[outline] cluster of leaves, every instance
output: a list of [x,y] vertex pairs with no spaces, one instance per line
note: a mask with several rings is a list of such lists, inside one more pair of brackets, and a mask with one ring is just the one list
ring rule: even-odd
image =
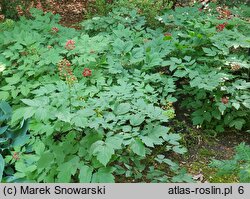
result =
[[224,5],[231,6],[231,7],[241,5],[245,5],[243,4],[247,5],[249,2],[246,0],[234,0],[230,1],[222,0],[217,0],[217,3]]
[[242,143],[236,147],[236,153],[231,160],[213,160],[210,164],[210,166],[217,169],[217,174],[215,175],[221,176],[225,176],[236,175],[241,183],[249,183],[250,181],[250,146],[245,144],[246,143]]
[[169,33],[166,37],[168,48],[172,48],[170,55],[166,61],[161,64],[166,65],[173,75],[178,77],[180,85],[179,96],[183,98],[183,105],[189,109],[195,110],[192,114],[192,120],[194,125],[200,125],[204,127],[213,129],[219,132],[223,132],[225,127],[232,127],[239,130],[243,128],[249,128],[247,121],[250,111],[249,57],[248,50],[250,46],[249,31],[247,22],[237,17],[229,19],[218,19],[218,13],[212,10],[210,14],[203,11],[198,11],[197,7],[190,8],[178,8],[174,11],[169,11],[163,16],[159,18],[168,28]]
[[60,26],[58,15],[44,14],[40,11],[32,10],[33,18],[28,20],[23,17],[17,22],[6,23],[2,25],[0,36],[0,71],[3,79],[0,83],[0,98],[11,103],[15,110],[12,119],[12,124],[16,124],[21,120],[30,119],[29,153],[24,146],[18,160],[14,162],[16,173],[4,176],[4,181],[51,182],[115,182],[120,177],[146,182],[191,182],[190,176],[173,161],[170,154],[182,154],[187,151],[179,143],[181,136],[169,128],[169,121],[175,117],[174,102],[182,101],[184,106],[193,110],[192,117],[194,125],[199,125],[221,131],[226,127],[233,127],[237,129],[247,128],[247,118],[250,112],[249,75],[249,61],[245,50],[250,47],[246,21],[236,17],[230,20],[218,19],[216,13],[199,12],[197,7],[186,7],[167,12],[157,19],[163,26],[156,29],[147,27],[145,17],[138,15],[137,11],[124,8],[115,9],[106,16],[98,17],[84,21],[82,30],[78,31]]
[[[198,11],[198,6],[193,7],[177,8],[174,11],[170,10],[163,16],[157,19],[168,28],[159,28],[155,30],[146,29],[144,36],[144,51],[139,47],[137,52],[142,52],[140,56],[141,60],[138,69],[149,72],[157,69],[171,75],[178,86],[179,91],[175,93],[175,97],[182,100],[185,107],[193,110],[192,117],[193,124],[216,130],[218,132],[224,131],[225,127],[231,127],[239,130],[243,128],[248,129],[249,127],[246,119],[249,117],[249,110],[250,106],[249,102],[249,57],[248,53],[249,43],[249,31],[247,22],[238,17],[231,17],[231,19],[221,19],[219,13],[213,8],[209,14],[204,11]],[[137,11],[131,12],[125,9],[121,10],[116,9],[106,17],[97,17],[91,20],[84,22],[84,27],[88,34],[94,34],[101,31],[106,32],[112,32],[121,22],[126,28],[130,28],[136,31],[145,29],[145,17],[137,18]],[[228,10],[223,10],[224,13],[239,14],[239,9],[230,11]],[[130,60],[134,57],[126,55]],[[147,61],[151,62],[149,65]]]
[[147,25],[151,27],[155,27],[159,26],[159,21],[156,20],[155,17],[161,14],[166,10],[170,9],[177,1],[175,0],[129,0],[131,1],[123,0],[110,1],[104,0],[97,0],[92,2],[88,2],[88,9],[87,18],[91,18],[94,16],[105,16],[109,15],[111,10],[112,11],[118,8],[126,8],[131,10],[136,9],[135,11],[140,15],[145,16],[147,23]]
[[[249,58],[248,54],[249,42],[249,31],[247,22],[237,17],[230,19],[218,19],[219,15],[213,8],[210,14],[203,11],[198,11],[198,7],[194,7],[176,8],[175,11],[167,11],[165,15],[157,19],[168,28],[159,28],[155,30],[146,29],[144,36],[145,43],[140,57],[141,61],[139,68],[144,71],[154,71],[158,69],[173,76],[173,78],[180,91],[175,93],[175,97],[179,99],[183,99],[183,106],[193,110],[192,117],[193,124],[216,130],[218,132],[223,132],[225,127],[231,127],[239,130],[243,128],[249,128],[246,120],[249,115]],[[130,12],[125,9],[114,9],[114,11],[105,17],[98,17],[86,21],[83,25],[88,34],[94,34],[101,31],[106,32],[112,32],[121,22],[126,27],[137,31],[145,28],[145,17],[138,18],[136,11]],[[147,60],[150,60],[151,64],[147,64]],[[238,8],[234,13],[238,14]]]
[[[32,10],[34,19],[27,20],[23,18],[12,27],[5,29],[0,35],[0,39],[2,43],[0,60],[3,67],[1,87],[1,98],[10,101],[15,108],[12,120],[13,125],[21,119],[30,119],[30,131],[31,137],[28,143],[33,153],[21,153],[15,164],[16,174],[4,176],[4,180],[8,182],[14,181],[43,182],[115,182],[115,176],[122,176],[140,181],[173,182],[192,181],[189,175],[168,157],[171,153],[183,154],[187,151],[179,144],[180,136],[172,131],[167,127],[168,121],[175,116],[172,102],[177,100],[171,95],[175,90],[175,84],[172,77],[155,72],[143,72],[142,68],[153,67],[157,61],[150,52],[150,45],[157,50],[157,43],[146,44],[145,39],[154,39],[154,33],[147,32],[142,28],[144,24],[143,18],[134,15],[128,27],[122,24],[123,17],[117,16],[113,22],[119,24],[114,28],[106,25],[105,17],[100,19],[103,23],[104,30],[92,29],[91,25],[96,23],[96,19],[86,22],[90,27],[81,32],[58,26],[59,17],[48,14],[43,15],[40,11]],[[71,68],[68,72],[74,73],[75,81],[70,83],[61,78],[58,69],[58,63],[66,63],[65,67]],[[162,171],[156,166],[148,165],[147,158],[149,157],[159,164],[161,168],[167,169],[167,173]],[[132,16],[136,13],[126,11],[122,15]],[[154,152],[155,147],[162,147],[161,152]],[[137,21],[139,25],[133,24]]]
[[23,147],[28,141],[29,137],[27,134],[28,126],[28,121],[23,121],[20,126],[12,127],[7,123],[11,120],[12,114],[12,110],[8,103],[4,101],[0,101],[0,181],[2,180],[2,176],[5,175],[13,175],[14,171],[13,167],[15,162],[19,159],[19,155],[21,147],[23,146],[22,152],[27,151],[25,147]]

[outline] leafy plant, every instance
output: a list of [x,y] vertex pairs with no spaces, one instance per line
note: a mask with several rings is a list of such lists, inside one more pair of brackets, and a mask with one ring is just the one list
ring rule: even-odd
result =
[[250,146],[245,144],[246,143],[242,143],[236,147],[235,150],[236,150],[236,154],[229,160],[213,160],[210,164],[210,166],[216,168],[217,170],[217,175],[220,176],[230,175],[234,174],[239,177],[239,181],[243,183],[250,182]]
[[[113,174],[117,170],[116,165],[119,166],[119,174],[126,173],[126,167],[132,164],[131,160],[137,160],[142,171],[147,168],[139,161],[151,154],[149,149],[168,141],[167,149],[181,154],[186,151],[179,145],[178,141],[181,137],[178,134],[168,133],[169,128],[162,126],[161,124],[168,121],[168,112],[161,109],[154,105],[158,103],[157,93],[159,92],[149,85],[154,82],[169,81],[159,75],[149,76],[141,73],[136,69],[132,75],[126,74],[126,71],[116,76],[119,81],[113,85],[106,85],[99,74],[96,84],[100,86],[88,86],[82,81],[76,82],[71,89],[60,81],[55,85],[51,84],[34,91],[38,97],[32,100],[24,99],[22,100],[28,107],[18,109],[15,115],[22,115],[26,118],[35,116],[35,120],[31,121],[31,130],[34,134],[44,135],[41,140],[43,144],[34,146],[34,150],[40,152],[36,155],[41,157],[36,164],[39,169],[36,178],[42,181],[51,182],[47,181],[56,178],[60,182],[69,182],[72,178],[78,181],[84,181],[81,176],[88,176],[89,182],[98,182],[114,180]],[[50,175],[51,170],[47,168],[50,163],[52,168],[58,168],[63,165],[74,164],[76,169],[65,171],[65,169],[55,171]],[[57,152],[53,153],[48,152],[58,150],[55,148],[61,148],[65,150],[59,161]],[[126,174],[127,177],[134,177],[136,170]],[[19,164],[25,164],[20,167],[28,167],[27,163],[20,161]],[[81,173],[80,165],[85,165],[83,172],[89,173]],[[17,176],[24,176],[19,168]],[[141,90],[147,81],[146,90]],[[150,97],[149,92],[154,93],[155,96]],[[108,178],[100,178],[99,175],[104,175]],[[178,173],[178,168],[173,171]],[[41,171],[44,176],[39,176]],[[72,89],[70,93],[66,90]],[[55,118],[57,122],[53,124]],[[26,172],[25,176],[30,176]],[[46,91],[49,87],[50,92]],[[47,151],[44,147],[48,147]]]
[[[21,152],[14,162],[10,153],[3,157],[13,170],[10,175],[5,174],[4,181],[9,182],[109,182],[132,180],[138,182],[191,182],[191,178],[184,169],[179,166],[174,157],[184,154],[186,150],[180,143],[181,133],[173,131],[171,120],[175,118],[175,102],[182,102],[183,106],[190,110],[193,124],[221,132],[227,127],[247,129],[247,119],[249,115],[249,61],[246,54],[249,43],[247,25],[243,18],[235,17],[230,20],[219,18],[214,9],[210,13],[198,12],[198,7],[186,7],[168,11],[157,20],[163,25],[156,29],[148,27],[144,16],[138,15],[137,11],[124,8],[115,8],[105,16],[100,16],[84,21],[82,31],[59,26],[59,15],[45,14],[37,10],[31,10],[33,18],[27,19],[23,18],[0,31],[0,70],[2,80],[0,86],[0,98],[9,102],[14,110],[11,121],[13,125],[25,120],[30,120],[29,130],[30,138],[27,146],[16,148]],[[3,171],[3,164],[1,160],[0,167]]]
[[[10,175],[14,173],[13,168],[13,163],[17,160],[19,159],[19,151],[13,151],[18,147],[20,148],[26,144],[29,138],[27,134],[28,125],[28,121],[23,121],[20,127],[16,127],[14,128],[9,125],[8,126],[8,121],[10,121],[12,114],[12,110],[8,103],[4,101],[0,101],[0,153],[0,181],[2,181],[2,176]],[[10,165],[9,162],[11,159],[12,163]],[[7,161],[3,159],[8,159]],[[12,154],[11,156],[9,155]]]
[[189,8],[178,8],[174,11],[168,11],[161,19],[169,28],[169,36],[165,36],[166,41],[172,48],[171,56],[163,64],[167,66],[173,75],[179,78],[179,90],[178,94],[183,98],[183,106],[194,111],[192,114],[192,120],[194,125],[200,125],[206,128],[212,128],[219,132],[224,131],[224,127],[232,127],[239,130],[243,128],[248,129],[249,127],[246,121],[249,114],[249,74],[249,63],[247,51],[250,45],[247,32],[244,28],[238,29],[239,26],[247,27],[247,24],[239,18],[235,17],[230,20],[221,19],[217,20],[218,14],[215,13],[210,16],[203,12],[197,12],[197,7]]
[[[133,11],[129,13],[132,18],[129,27],[125,27],[121,22],[125,22],[120,15],[113,21],[119,25],[115,28],[107,28],[106,32],[92,31],[92,25],[81,33],[57,25],[58,16],[53,17],[50,13],[45,15],[37,11],[33,11],[34,19],[27,20],[23,19],[15,25],[14,30],[8,30],[8,37],[4,39],[2,62],[6,65],[2,73],[5,80],[1,88],[6,99],[16,105],[12,120],[13,125],[21,119],[30,119],[30,131],[31,135],[30,144],[32,153],[23,153],[15,163],[16,172],[13,179],[8,177],[8,181],[65,182],[113,182],[116,175],[124,175],[128,178],[135,178],[139,181],[149,181],[139,172],[150,173],[146,158],[152,155],[152,149],[162,145],[165,151],[182,154],[187,151],[177,142],[182,138],[177,134],[171,131],[167,125],[168,121],[174,117],[174,110],[172,104],[176,99],[171,95],[175,90],[175,84],[173,78],[159,74],[157,71],[153,73],[146,73],[141,70],[143,62],[148,66],[154,66],[155,62],[150,55],[145,53],[144,38],[145,30],[133,31],[143,23],[143,18],[135,16]],[[166,164],[164,168],[171,168],[164,179],[182,181],[182,177],[175,180],[174,176],[180,172],[184,175],[183,170],[177,166],[173,168]],[[67,39],[60,33],[64,29],[68,32]],[[21,88],[25,85],[29,92],[24,92]],[[33,30],[32,34],[26,29],[27,25]],[[20,32],[24,33],[29,40],[25,40]],[[147,38],[153,37],[152,33],[147,33]],[[184,181],[190,181],[191,177],[185,177]],[[1,40],[7,32],[3,32],[0,38]],[[12,94],[14,87],[17,93]],[[85,34],[88,30],[92,35]],[[17,56],[10,56],[13,52]],[[41,22],[38,28],[37,21]],[[94,20],[86,23],[92,24]],[[43,23],[47,25],[40,28]]]

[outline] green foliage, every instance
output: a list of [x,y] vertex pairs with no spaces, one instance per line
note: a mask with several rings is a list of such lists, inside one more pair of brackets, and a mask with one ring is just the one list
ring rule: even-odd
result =
[[236,147],[236,154],[229,160],[213,160],[210,164],[210,166],[216,168],[217,170],[217,175],[220,176],[229,176],[233,174],[237,176],[240,182],[245,183],[249,183],[250,181],[250,146],[245,144],[246,143],[242,143]]
[[110,3],[105,0],[97,0],[93,1],[89,1],[87,4],[87,10],[86,17],[88,18],[92,18],[94,16],[103,16],[107,15],[109,11],[110,11],[112,7],[111,2]]
[[[88,9],[87,18],[91,18],[94,16],[106,16],[110,14],[110,11],[113,11],[117,9],[124,8],[131,10],[135,10],[137,16],[138,15],[145,16],[146,22],[147,20],[147,25],[151,27],[156,27],[160,25],[159,21],[155,19],[155,17],[163,13],[165,10],[170,9],[175,1],[161,0],[162,1],[156,0],[131,0],[129,1],[125,0],[107,1],[109,2],[108,4],[106,0],[95,0],[97,1],[89,2],[88,5]],[[108,23],[112,25],[114,24],[112,23]]]
[[[2,176],[13,175],[14,171],[12,169],[14,163],[19,157],[18,153],[19,153],[18,149],[26,144],[29,138],[27,134],[28,125],[28,121],[23,121],[20,127],[11,127],[8,123],[10,120],[12,116],[12,110],[8,103],[4,101],[0,101],[0,181],[2,181]],[[13,153],[13,157],[9,155]],[[6,161],[6,163],[4,159],[8,160]]]
[[133,0],[129,1],[125,0],[120,0],[115,2],[114,7],[123,7],[131,9],[136,9],[138,14],[146,17],[147,25],[152,27],[156,27],[160,25],[159,21],[156,20],[155,17],[161,14],[166,10],[171,8],[173,4],[174,1],[168,1],[160,0],[162,1],[156,0]]
[[[115,9],[106,16],[93,18],[82,22],[83,29],[79,31],[58,25],[60,16],[49,13],[45,14],[37,10],[31,10],[32,19],[22,18],[7,28],[3,28],[0,33],[0,73],[3,80],[0,84],[0,99],[10,102],[14,110],[11,122],[14,125],[23,120],[30,120],[29,131],[31,135],[28,147],[19,148],[22,153],[14,163],[9,156],[0,156],[0,168],[3,168],[3,158],[14,165],[14,171],[4,179],[8,182],[115,182],[119,177],[135,180],[139,182],[191,182],[191,177],[174,160],[173,156],[185,154],[186,149],[180,145],[181,136],[170,128],[171,121],[175,116],[173,103],[179,100],[191,111],[193,124],[223,132],[225,126],[238,129],[247,128],[247,118],[249,114],[249,62],[246,51],[249,46],[249,39],[246,21],[235,16],[224,28],[224,20],[218,20],[216,14],[199,13],[196,7],[178,8],[174,11],[168,11],[157,20],[165,26],[155,29],[147,27],[145,17],[138,15],[136,10],[123,9]],[[218,25],[224,29],[218,32]]]
[[[250,112],[249,107],[249,69],[248,48],[250,47],[249,36],[247,29],[248,23],[239,18],[235,17],[230,20],[218,20],[216,12],[211,16],[203,12],[199,12],[197,7],[189,8],[176,8],[175,11],[169,11],[161,18],[163,22],[168,28],[172,35],[170,39],[165,41],[172,50],[169,57],[163,64],[167,66],[173,75],[179,78],[180,84],[178,93],[183,99],[183,104],[186,108],[194,110],[192,114],[192,120],[194,125],[200,125],[203,127],[213,129],[219,132],[223,132],[225,127],[231,127],[239,130],[243,128],[248,129],[249,127],[247,121]],[[218,30],[218,24],[222,24],[226,22],[226,25],[223,30]]]
[[[177,182],[191,180],[177,164],[169,170],[168,174],[157,180],[152,177],[146,179],[137,173],[153,173],[147,165],[147,157],[152,156],[153,149],[158,146],[162,146],[167,151],[178,154],[182,154],[187,151],[179,144],[180,137],[166,126],[174,113],[174,107],[162,108],[177,100],[171,95],[175,90],[175,84],[172,77],[159,74],[157,71],[150,73],[143,72],[143,68],[152,67],[158,64],[160,58],[155,60],[150,54],[144,41],[145,33],[150,40],[154,35],[140,28],[144,22],[142,17],[138,17],[135,12],[126,10],[124,12],[129,13],[132,18],[128,23],[119,15],[106,30],[92,29],[95,19],[86,22],[88,28],[82,32],[62,27],[57,24],[59,18],[50,14],[43,14],[38,11],[32,10],[34,19],[27,20],[23,18],[15,24],[14,28],[1,32],[0,39],[4,44],[0,49],[2,53],[1,62],[5,65],[2,74],[4,80],[1,84],[1,89],[4,94],[0,96],[14,104],[15,109],[12,119],[13,124],[24,119],[30,119],[31,147],[31,153],[23,153],[15,164],[15,174],[13,178],[6,179],[6,181],[51,182],[114,182],[115,176],[124,175],[128,178],[135,178],[139,181],[169,181],[173,178]],[[58,70],[66,62],[77,80],[69,83],[68,76],[62,77]],[[84,76],[82,71],[87,68],[92,71],[90,76]],[[70,39],[74,41],[74,45],[69,49],[66,44]],[[102,25],[108,22],[105,18],[100,18]],[[176,175],[187,176],[175,179]],[[166,164],[164,168],[170,168],[170,164]],[[59,30],[53,31],[56,26]]]
[[[23,14],[28,16],[28,11],[27,11],[30,5],[31,1],[29,0],[1,0],[0,3],[0,7],[2,8],[2,12],[5,16],[6,18],[11,19],[19,19],[20,16],[19,15],[18,11],[22,10]],[[36,3],[38,1],[36,0],[32,1]]]
[[246,0],[234,0],[230,1],[222,0],[218,0],[217,3],[219,4],[226,5],[231,7],[240,5],[243,6],[245,4],[246,5],[250,3]]

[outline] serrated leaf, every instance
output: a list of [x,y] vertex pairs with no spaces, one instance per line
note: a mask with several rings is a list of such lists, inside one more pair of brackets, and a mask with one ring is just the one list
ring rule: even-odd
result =
[[178,70],[172,75],[178,77],[183,77],[187,75],[189,73],[187,71],[183,70]]
[[200,116],[196,116],[192,118],[193,125],[199,125],[203,123],[204,119],[204,118]]
[[182,58],[188,62],[192,59],[191,58],[190,56],[184,56],[186,57]]
[[237,102],[238,103],[235,102],[231,104],[233,105],[231,106],[235,107],[236,111],[237,110],[240,108],[240,104]]
[[21,117],[22,119],[25,113],[26,109],[27,108],[23,107],[21,108],[20,108],[14,111],[13,116],[12,114],[11,122],[12,124],[21,119]]
[[224,104],[220,103],[218,109],[219,107],[219,110],[222,114],[223,116],[225,109],[226,111],[226,106]]
[[175,146],[172,148],[174,152],[181,154],[183,154],[187,152],[187,149],[184,147],[179,146]]
[[154,140],[152,138],[145,136],[140,136],[140,138],[145,145],[149,147],[154,147]]
[[177,65],[176,64],[172,64],[171,66],[170,64],[169,70],[172,71],[176,69],[177,67]]
[[100,168],[97,172],[93,174],[92,181],[90,182],[95,183],[114,183],[114,179],[115,179],[113,175],[112,175],[110,170],[106,168]]
[[97,113],[91,108],[86,108],[83,110],[81,110],[77,112],[77,116],[78,115],[81,117],[89,117],[94,115]]
[[72,174],[71,169],[72,169],[70,164],[71,163],[67,162],[63,164],[61,164],[58,168],[58,182],[63,183],[69,183],[71,180],[71,176]]
[[41,141],[37,141],[35,145],[33,146],[33,150],[34,149],[36,154],[40,155],[44,152],[45,148],[45,144]]
[[129,111],[131,107],[129,103],[122,103],[118,105],[115,110],[115,113],[119,115],[122,115],[128,112],[129,112]]
[[20,90],[23,95],[26,96],[30,93],[30,89],[26,86],[21,86]]
[[130,120],[130,124],[133,126],[137,126],[141,124],[145,119],[145,118],[146,117],[141,114],[134,114],[136,115],[131,115]]
[[38,104],[36,100],[25,99],[20,100],[27,105],[33,107],[39,107],[40,106],[39,102]]
[[74,117],[71,121],[72,122],[78,127],[86,128],[84,127],[86,127],[88,123],[88,119],[83,117],[78,116]]
[[32,117],[35,113],[36,111],[37,110],[32,107],[26,107],[25,110],[23,117],[25,120]]
[[10,95],[9,96],[9,92],[5,91],[0,91],[0,99],[3,100],[7,100]]
[[20,80],[20,76],[18,75],[14,75],[11,77],[5,78],[5,80],[9,85],[13,85],[19,82]]
[[250,99],[248,99],[242,102],[242,103],[245,107],[250,109]]
[[171,59],[170,57],[171,61],[176,62],[174,63],[181,64],[182,62],[182,60],[175,57],[171,57]]
[[181,136],[179,134],[171,133],[169,135],[168,133],[165,137],[164,135],[164,139],[170,143],[170,144],[177,145],[180,143],[178,142],[181,138]]
[[60,120],[64,122],[70,122],[72,116],[69,110],[68,109],[64,109],[66,110],[56,113],[56,117]]
[[40,108],[36,109],[35,118],[38,120],[40,120],[44,121],[49,119],[50,115],[50,113],[48,109],[42,107],[38,107]]
[[136,139],[132,142],[131,146],[131,150],[136,154],[140,156],[143,156],[144,157],[146,152],[145,147],[143,143],[140,139]]
[[[109,162],[111,158],[114,153],[114,149],[110,145],[103,143],[102,145],[98,145],[94,148],[93,153],[97,158],[97,160],[105,166],[106,166],[108,162]],[[95,144],[94,142],[93,146]]]
[[237,120],[232,120],[234,121],[230,122],[229,126],[232,127],[234,126],[236,129],[241,130],[243,126],[246,122],[244,119],[235,119]]
[[52,153],[48,151],[44,153],[43,153],[37,163],[37,168],[41,168],[44,169],[49,168],[52,163],[53,165],[54,159],[54,157]]
[[204,47],[202,48],[204,52],[205,52],[207,56],[215,56],[217,53],[213,50],[209,49],[211,48],[206,48]]
[[154,92],[154,88],[152,87],[148,84],[147,84],[145,88],[146,91],[150,93],[153,93]]
[[86,165],[84,165],[79,168],[80,170],[79,179],[80,183],[90,183],[91,181],[93,170],[94,169]]
[[208,112],[204,112],[203,116],[206,121],[210,122],[212,118],[211,114]]
[[116,135],[115,136],[109,137],[106,139],[105,143],[110,146],[112,146],[113,149],[121,149],[121,146],[123,142],[123,140],[122,136]]

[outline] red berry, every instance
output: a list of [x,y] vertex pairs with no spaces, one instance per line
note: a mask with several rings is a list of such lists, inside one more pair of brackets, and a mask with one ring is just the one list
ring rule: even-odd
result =
[[92,75],[92,71],[88,68],[84,68],[82,75],[85,77],[91,76]]
[[225,96],[221,98],[221,101],[223,104],[227,104],[229,102],[229,98]]
[[73,40],[68,40],[66,43],[65,47],[66,49],[71,50],[75,48],[75,41]]
[[222,31],[223,31],[227,24],[227,22],[226,22],[222,24],[220,24],[216,26],[217,32]]
[[56,27],[53,27],[52,30],[54,32],[58,32],[60,30]]

